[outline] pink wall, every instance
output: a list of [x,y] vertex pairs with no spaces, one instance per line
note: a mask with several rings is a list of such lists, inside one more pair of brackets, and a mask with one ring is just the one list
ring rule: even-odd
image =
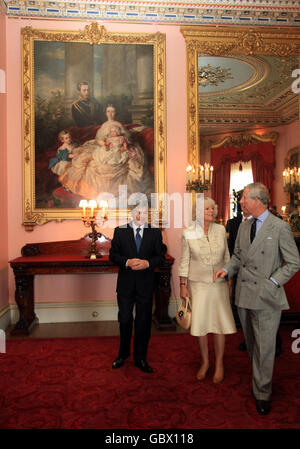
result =
[[[21,98],[21,42],[20,35],[21,27],[29,26],[42,29],[52,29],[71,30],[84,28],[87,22],[56,21],[46,20],[29,20],[9,19],[7,23],[6,37],[7,41],[7,116],[8,130],[7,135],[8,161],[8,198],[14,198],[8,205],[8,219],[10,224],[8,238],[8,250],[9,260],[19,256],[21,247],[27,243],[81,238],[86,232],[81,222],[75,220],[58,223],[53,222],[40,226],[36,226],[33,232],[26,232],[22,225],[22,159]],[[167,186],[168,193],[176,191],[183,193],[185,185],[186,147],[186,85],[185,62],[185,43],[178,27],[134,24],[114,24],[105,22],[104,26],[110,31],[133,32],[145,32],[154,33],[159,31],[166,34],[167,114]],[[116,275],[78,276],[73,276],[37,276],[36,281],[36,297],[39,302],[62,302],[88,300],[114,299]],[[168,246],[169,253],[177,259],[177,265],[180,254],[180,241],[181,229],[164,231],[164,239]],[[14,280],[12,271],[9,267],[9,282],[10,302],[14,302]],[[113,229],[104,232],[111,238]],[[178,283],[175,275],[176,289]],[[52,288],[55,282],[55,292]]]
[[[26,232],[22,225],[22,148],[21,75],[21,40],[20,35],[21,27],[29,26],[42,29],[76,30],[84,28],[87,22],[19,19],[6,20],[7,85],[7,156],[8,175],[7,183],[0,180],[5,198],[0,205],[1,211],[5,212],[7,207],[9,231],[5,219],[0,222],[0,232],[8,237],[3,239],[1,255],[3,266],[7,269],[6,260],[19,256],[21,247],[27,243],[81,238],[86,232],[81,222],[74,220],[65,221],[61,223],[50,222],[42,226],[36,226],[33,232]],[[178,26],[111,23],[105,22],[104,26],[110,31],[131,32],[161,32],[166,34],[166,67],[167,79],[166,83],[167,137],[167,193],[178,192],[182,194],[185,190],[185,168],[187,164],[186,107],[186,62],[185,42]],[[109,300],[115,298],[115,289],[116,275],[78,276],[37,276],[36,281],[36,294],[37,302],[61,302]],[[289,125],[288,132],[281,133],[278,145],[278,162],[276,168],[276,184],[275,197],[278,208],[285,203],[281,186],[281,178],[283,159],[288,150],[299,142],[298,129],[295,125]],[[181,229],[171,228],[163,232],[169,253],[176,258],[173,274],[174,293],[178,297],[179,293],[178,288],[177,267],[180,255]],[[10,302],[14,302],[14,280],[12,271],[9,267],[9,294]],[[1,155],[1,162],[1,166],[6,166],[5,155]],[[104,232],[111,238],[113,230],[109,229]],[[0,311],[3,303],[3,295],[0,299]],[[0,144],[5,147],[2,134]],[[6,198],[14,199],[7,204]],[[1,102],[1,116],[4,107]],[[0,49],[3,55],[3,44]],[[8,249],[5,245],[8,240]]]
[[[7,121],[6,116],[6,104],[7,96],[5,92],[5,81],[2,77],[2,82],[0,88],[0,236],[1,234],[0,243],[0,313],[8,303],[8,242],[7,209],[7,177],[6,126]],[[6,18],[0,4],[0,69],[6,73],[6,49],[5,44],[6,22]]]

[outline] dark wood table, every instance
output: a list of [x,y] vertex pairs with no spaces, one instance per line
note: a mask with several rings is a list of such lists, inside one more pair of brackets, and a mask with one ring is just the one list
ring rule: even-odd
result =
[[[25,245],[21,251],[21,257],[14,259],[9,262],[14,272],[16,289],[15,290],[15,300],[17,304],[19,312],[19,317],[18,321],[11,332],[12,335],[29,335],[32,329],[38,322],[38,318],[35,313],[34,306],[35,302],[34,291],[34,275],[61,274],[111,273],[118,271],[118,267],[110,262],[108,257],[110,245],[110,240],[103,235],[97,240],[96,247],[102,257],[92,260],[86,257],[90,248],[91,242],[89,235],[87,235],[81,239],[66,241],[37,243]],[[154,295],[155,305],[153,319],[158,329],[163,330],[175,328],[175,324],[168,314],[169,299],[171,291],[170,283],[172,266],[175,259],[167,254],[163,265],[155,269],[155,274],[156,278]]]

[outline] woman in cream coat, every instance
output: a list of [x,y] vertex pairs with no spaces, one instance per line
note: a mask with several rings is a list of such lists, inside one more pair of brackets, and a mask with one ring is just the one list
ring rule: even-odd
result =
[[213,383],[219,383],[223,381],[224,375],[223,359],[225,343],[225,334],[235,333],[236,329],[230,303],[228,284],[225,280],[213,282],[213,276],[230,258],[227,245],[226,232],[224,226],[214,223],[217,212],[217,206],[211,198],[204,198],[204,229],[196,224],[183,231],[182,242],[182,252],[179,269],[180,283],[180,295],[182,299],[189,297],[192,303],[192,321],[190,333],[199,338],[200,351],[202,359],[202,364],[197,374],[197,380],[203,380],[208,372],[209,365],[208,342],[208,334],[212,333],[214,337],[215,361],[215,371],[213,379]]

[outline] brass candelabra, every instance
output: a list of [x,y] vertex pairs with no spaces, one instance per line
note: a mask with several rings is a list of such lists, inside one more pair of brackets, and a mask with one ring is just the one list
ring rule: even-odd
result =
[[87,235],[92,239],[90,250],[86,257],[90,259],[95,259],[103,257],[97,250],[96,245],[97,239],[102,237],[102,233],[96,230],[96,226],[102,226],[107,221],[108,217],[107,211],[108,205],[106,201],[100,201],[99,204],[94,200],[86,201],[88,200],[81,200],[78,207],[82,208],[82,220],[85,227],[91,227],[92,232]]
[[300,191],[300,167],[294,167],[292,168],[286,168],[283,172],[283,187],[285,192],[294,193],[299,193]]
[[199,193],[200,192],[211,189],[213,180],[213,167],[208,163],[204,163],[204,165],[200,165],[196,168],[190,164],[186,169],[187,175],[186,190],[189,192],[194,191]]

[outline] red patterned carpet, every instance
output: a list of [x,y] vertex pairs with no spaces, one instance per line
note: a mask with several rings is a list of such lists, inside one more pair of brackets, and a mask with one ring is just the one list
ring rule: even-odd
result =
[[131,358],[120,370],[112,370],[111,365],[118,348],[118,337],[7,340],[6,354],[0,354],[0,429],[209,429],[294,429],[300,427],[300,355],[292,352],[291,345],[294,340],[291,335],[293,329],[284,327],[280,332],[283,342],[283,353],[275,362],[272,411],[268,416],[263,417],[257,414],[254,401],[250,393],[250,381],[251,371],[247,353],[238,351],[237,347],[242,339],[241,332],[227,337],[225,362],[226,376],[222,384],[216,385],[212,384],[213,365],[209,377],[203,382],[198,382],[195,377],[199,364],[199,353],[196,339],[187,334],[155,335],[151,338],[148,361],[156,371],[151,375],[143,373],[135,367]]

